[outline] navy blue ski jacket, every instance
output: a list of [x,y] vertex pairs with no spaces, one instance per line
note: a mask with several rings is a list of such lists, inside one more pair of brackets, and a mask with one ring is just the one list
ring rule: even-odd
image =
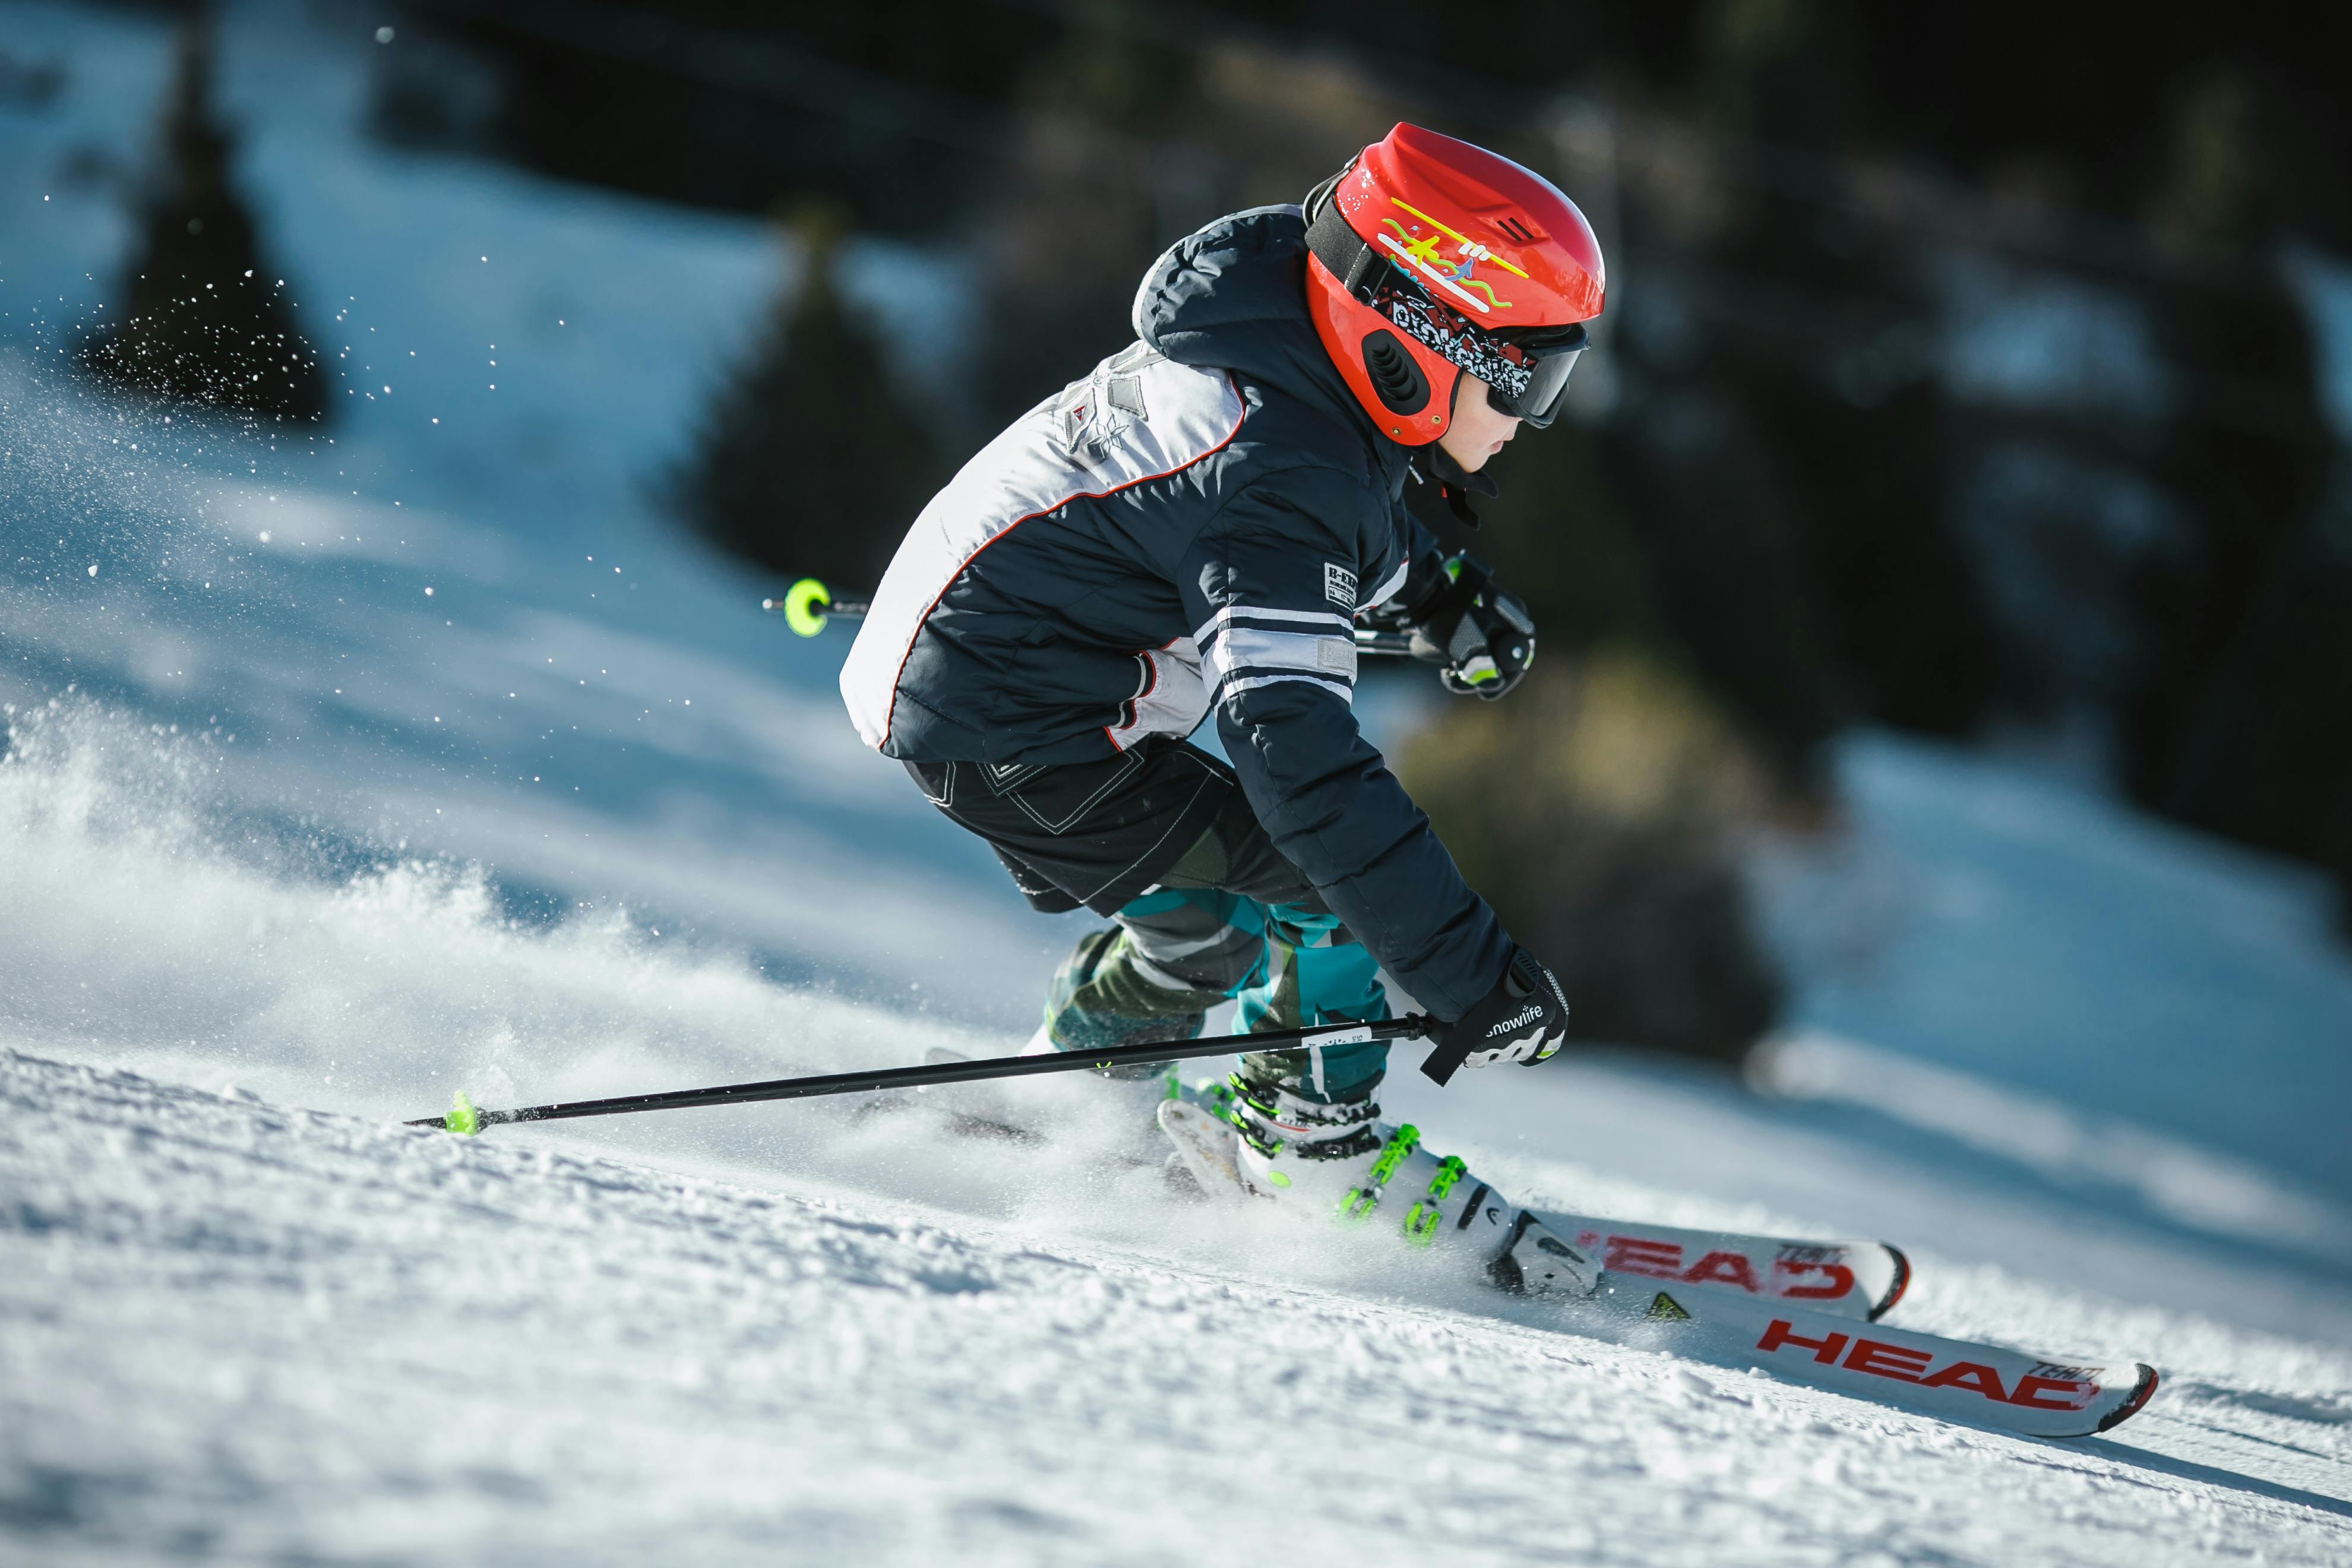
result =
[[1211,709],[1245,796],[1275,843],[1412,997],[1444,1018],[1457,1017],[1492,989],[1512,945],[1353,718],[1354,615],[1398,592],[1416,560],[1427,568],[1436,546],[1401,501],[1411,453],[1377,431],[1328,360],[1306,310],[1304,222],[1296,205],[1243,211],[1209,226],[1160,256],[1143,279],[1132,312],[1139,341],[1025,414],[981,450],[926,508],[895,556],[842,673],[841,690],[863,740],[890,756],[915,763],[1063,763],[1109,758],[1151,735],[1188,736]]

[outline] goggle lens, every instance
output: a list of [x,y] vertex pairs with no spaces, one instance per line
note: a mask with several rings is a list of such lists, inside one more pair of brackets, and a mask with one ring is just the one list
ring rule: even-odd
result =
[[1522,419],[1534,427],[1544,428],[1554,421],[1571,371],[1583,350],[1580,338],[1577,345],[1532,357],[1531,374],[1523,391],[1514,395],[1491,384],[1486,387],[1489,405],[1501,413]]

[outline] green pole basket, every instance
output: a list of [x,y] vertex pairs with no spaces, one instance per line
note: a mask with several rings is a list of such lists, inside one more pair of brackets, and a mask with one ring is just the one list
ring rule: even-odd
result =
[[782,597],[781,605],[787,626],[793,632],[804,637],[814,637],[821,633],[826,623],[826,611],[832,602],[830,593],[822,582],[814,578],[804,578],[792,584]]

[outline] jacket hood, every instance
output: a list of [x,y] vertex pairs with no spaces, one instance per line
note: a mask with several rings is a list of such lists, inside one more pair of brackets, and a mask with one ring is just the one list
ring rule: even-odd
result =
[[1328,356],[1307,312],[1305,292],[1306,225],[1298,205],[1252,208],[1217,220],[1171,247],[1147,269],[1134,301],[1131,322],[1140,341],[1179,363],[1229,370],[1307,403],[1360,437],[1392,491],[1401,486],[1411,454],[1375,429]]

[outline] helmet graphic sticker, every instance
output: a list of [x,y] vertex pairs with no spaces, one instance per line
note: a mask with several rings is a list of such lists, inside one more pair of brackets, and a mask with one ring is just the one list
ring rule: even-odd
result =
[[[1383,218],[1383,227],[1393,232],[1375,236],[1375,242],[1402,258],[1408,266],[1462,301],[1468,308],[1486,314],[1511,308],[1511,301],[1497,297],[1491,282],[1475,278],[1475,262],[1487,259],[1506,271],[1526,279],[1528,273],[1491,253],[1486,247],[1458,233],[1394,196],[1392,204],[1419,221],[1410,227],[1394,218]],[[1440,255],[1440,238],[1454,240],[1460,261],[1447,267]],[[1430,233],[1419,234],[1424,224]]]

